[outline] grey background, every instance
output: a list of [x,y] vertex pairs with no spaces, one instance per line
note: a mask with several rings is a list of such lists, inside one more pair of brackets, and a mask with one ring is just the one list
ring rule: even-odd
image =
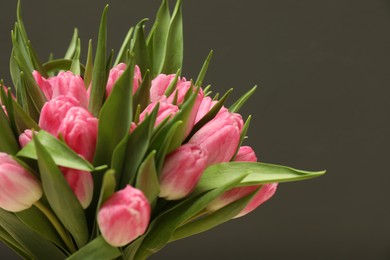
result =
[[[245,217],[232,221],[206,233],[169,245],[150,259],[390,259],[390,232],[389,187],[390,173],[388,169],[390,137],[389,111],[390,83],[390,2],[382,0],[294,0],[222,1],[184,0],[185,51],[184,76],[195,78],[209,50],[214,48],[215,54],[205,81],[221,93],[234,86],[236,98],[257,83],[261,87],[242,111],[244,117],[252,113],[253,121],[246,144],[253,145],[261,161],[286,165],[309,170],[328,169],[327,175],[314,180],[282,184],[273,199]],[[109,46],[117,50],[128,28],[144,17],[153,18],[160,2],[156,0],[108,1],[87,0],[79,1],[74,0],[62,1],[25,0],[23,16],[31,40],[43,60],[52,51],[57,58],[64,54],[74,26],[78,26],[83,41],[84,53],[89,38],[95,39],[101,12],[105,3],[109,2]],[[0,4],[0,75],[10,84],[8,65],[10,50],[10,31],[15,20],[16,1],[2,0]],[[1,259],[11,259],[16,256],[2,246]]]

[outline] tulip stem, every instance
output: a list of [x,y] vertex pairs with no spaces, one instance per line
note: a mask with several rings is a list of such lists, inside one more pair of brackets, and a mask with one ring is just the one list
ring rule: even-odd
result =
[[63,240],[70,251],[72,253],[76,252],[77,250],[70,237],[58,219],[52,211],[48,208],[42,203],[42,202],[38,201],[33,205],[35,206],[47,217]]

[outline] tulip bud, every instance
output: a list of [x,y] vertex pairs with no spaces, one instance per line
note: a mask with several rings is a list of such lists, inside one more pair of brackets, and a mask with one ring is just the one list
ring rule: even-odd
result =
[[151,211],[149,203],[147,199],[141,191],[128,185],[125,188],[115,193],[103,203],[98,213],[97,219],[100,230],[103,237],[109,244],[115,247],[123,246],[134,240],[141,235],[144,234],[149,224]]
[[223,162],[228,162],[234,155],[240,140],[240,134],[243,124],[242,120],[241,115],[234,113],[225,112],[220,114],[210,121],[199,130],[195,133],[189,141],[189,143],[196,144],[206,150],[209,156],[207,165],[210,165]]
[[152,80],[151,84],[150,93],[150,98],[151,102],[153,102],[157,101],[162,97],[163,97],[165,92],[175,77],[175,74],[166,75],[164,74],[159,74],[156,78]]
[[[107,98],[110,94],[115,83],[120,77],[122,75],[126,68],[126,64],[125,63],[121,63],[116,66],[110,70],[109,76],[107,81],[106,90],[106,96]],[[142,78],[140,68],[136,65],[134,69],[133,86],[133,94],[136,92],[139,86],[139,82],[141,82]]]
[[88,207],[92,200],[93,190],[93,180],[92,176],[90,172],[67,168],[62,167],[61,170],[63,172],[64,176],[75,195],[84,209]]
[[58,129],[58,132],[61,133],[64,140],[70,148],[91,162],[93,158],[95,151],[97,136],[98,124],[98,120],[94,117],[85,109],[81,107],[72,107],[67,112]]
[[167,117],[172,118],[179,110],[179,108],[175,105],[168,103],[167,103],[165,99],[161,99],[163,100],[153,102],[146,107],[144,111],[140,114],[139,122],[141,122],[145,119],[146,115],[150,114],[158,103],[159,103],[159,108],[157,116],[155,123],[155,126],[159,125],[164,119],[169,118]]
[[42,189],[40,184],[37,179],[24,168],[21,166],[7,154],[3,153],[0,153],[0,207],[8,211],[14,212],[18,212],[29,208],[42,197]]
[[41,111],[39,122],[39,126],[44,130],[50,133],[55,136],[59,135],[58,134],[58,129],[61,123],[69,109],[76,106],[80,104],[74,97],[68,96],[59,96],[47,102],[46,102]]
[[[260,185],[256,185],[234,188],[226,192],[209,204],[206,209],[209,211],[213,212],[256,191],[261,186],[260,190],[256,193],[245,207],[235,218],[243,216],[249,213],[273,196],[276,191],[278,183],[272,183],[268,184]],[[252,148],[248,146],[244,146],[239,148],[235,161],[248,162],[256,162],[257,158]]]
[[22,148],[28,144],[32,139],[33,138],[33,134],[32,130],[28,129],[26,129],[21,135],[20,133],[19,139],[19,143]]
[[[201,103],[197,112],[195,123],[196,123],[204,117],[212,108],[217,102],[218,101],[214,101],[208,96],[202,99]],[[219,111],[217,115],[217,116],[222,113],[228,112],[228,110],[224,107],[222,107]]]
[[34,70],[32,74],[37,84],[45,96],[47,100],[51,100],[52,98],[53,92],[51,83],[43,77],[41,75],[38,71]]
[[207,152],[197,145],[191,144],[184,144],[168,155],[165,159],[160,179],[160,196],[168,200],[175,200],[183,198],[189,194],[194,189],[206,167],[208,157]]

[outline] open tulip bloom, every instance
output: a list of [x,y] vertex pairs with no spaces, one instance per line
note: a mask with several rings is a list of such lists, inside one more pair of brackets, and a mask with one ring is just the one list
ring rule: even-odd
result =
[[10,64],[13,87],[8,89],[2,81],[0,88],[0,228],[0,239],[25,259],[115,259],[145,259],[171,242],[206,231],[233,218],[240,217],[252,211],[275,194],[278,183],[308,179],[322,175],[325,171],[311,172],[258,162],[252,147],[242,146],[251,118],[245,119],[237,112],[255,91],[255,87],[229,106],[226,102],[231,90],[221,97],[212,94],[210,86],[204,87],[203,82],[212,54],[209,54],[196,80],[188,80],[180,74],[183,57],[183,46],[181,1],[178,0],[171,14],[167,0],[163,0],[153,25],[147,35],[145,19],[130,29],[118,53],[106,56],[106,7],[102,15],[95,55],[90,40],[86,63],[80,61],[80,41],[76,29],[65,57],[41,63],[28,38],[21,16],[20,2],[17,11],[17,22],[12,33],[13,46]]

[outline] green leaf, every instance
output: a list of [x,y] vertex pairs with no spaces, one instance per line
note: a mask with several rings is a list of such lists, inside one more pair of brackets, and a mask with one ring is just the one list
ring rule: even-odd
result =
[[160,191],[159,179],[157,173],[154,159],[157,151],[152,151],[145,159],[140,166],[138,171],[136,183],[135,187],[141,190],[144,194],[152,206],[155,205],[157,199]]
[[48,76],[48,75],[43,66],[36,52],[33,48],[30,41],[28,39],[27,43],[28,53],[29,51],[31,61],[32,61],[35,70],[37,70],[43,77],[47,78]]
[[100,24],[98,39],[95,61],[92,74],[92,87],[90,97],[89,109],[92,114],[97,117],[103,104],[104,96],[105,98],[107,77],[106,66],[106,41],[107,27],[106,20],[108,8],[107,4],[103,12]]
[[232,176],[227,176],[222,184],[217,188],[205,193],[190,196],[189,198],[179,203],[175,206],[167,211],[159,215],[151,224],[146,234],[143,242],[136,255],[136,259],[144,259],[162,248],[167,243],[168,243],[174,231],[189,219],[203,210],[209,203],[222,194],[235,186],[245,177],[245,173],[241,174],[236,174]]
[[255,162],[230,162],[228,163],[222,163],[209,166],[204,172],[200,180],[194,193],[195,194],[214,189],[218,187],[223,183],[227,177],[243,173],[247,175],[240,183],[238,186],[248,186],[268,183],[297,181],[314,178],[323,175],[326,171],[311,172],[294,169],[289,167]]
[[177,85],[178,79],[180,75],[181,71],[182,70],[178,69],[175,76],[167,88],[164,94],[167,98],[168,97],[177,89]]
[[[65,167],[75,169],[86,171],[93,171],[94,167],[87,161],[81,157],[72,150],[63,142],[57,139],[53,136],[45,131],[41,130],[35,137],[45,148],[50,154],[56,165]],[[33,142],[29,142],[23,149],[18,152],[17,156],[22,157],[33,159],[38,159],[39,157],[36,150],[36,144]]]
[[223,106],[226,101],[226,100],[233,90],[234,89],[229,89],[225,94],[210,110],[210,111],[195,124],[190,133],[187,137],[185,141],[186,142],[188,142],[193,135],[198,131],[206,124],[214,118],[218,113]]
[[115,66],[122,62],[125,62],[126,60],[126,53],[129,49],[130,51],[130,43],[134,29],[135,28],[131,27],[128,32],[122,44],[117,56],[115,60],[114,65]]
[[128,134],[132,120],[132,96],[134,65],[134,58],[131,62],[121,76],[116,82],[112,90],[112,91],[101,110],[99,117],[98,135],[95,155],[94,160],[94,165],[110,164],[113,151],[120,141]]
[[102,183],[98,205],[98,207],[99,209],[101,204],[102,204],[115,192],[116,186],[115,171],[112,169],[110,169],[105,172]]
[[14,155],[18,152],[19,148],[18,142],[17,141],[14,135],[9,121],[1,106],[0,107],[0,152],[3,152]]
[[153,69],[151,65],[152,61],[151,62],[151,57],[146,44],[144,29],[144,23],[149,19],[142,19],[136,26],[135,32],[133,40],[134,40],[134,44],[132,50],[135,54],[135,62],[139,67],[141,71],[141,74],[143,75],[145,74],[147,70],[151,70]]
[[108,259],[115,259],[123,254],[121,252],[118,248],[113,247],[106,242],[103,238],[104,237],[99,236],[82,248],[68,258],[66,259],[69,260],[85,260]]
[[20,212],[15,213],[16,216],[27,226],[33,229],[33,230],[41,235],[61,248],[61,249],[66,251],[66,246],[60,237],[55,229],[50,222],[46,217],[38,208],[34,207],[30,207],[30,208]]
[[140,105],[140,110],[142,111],[147,107],[150,102],[150,91],[151,83],[150,72],[151,71],[147,70],[142,81],[142,82],[133,97],[133,109],[135,112],[135,107],[139,105]]
[[81,72],[80,67],[80,57],[81,47],[80,38],[78,38],[75,52],[74,53],[74,54],[71,67],[70,70],[74,75],[80,75]]
[[152,77],[154,77],[161,73],[162,67],[164,63],[164,59],[166,50],[167,39],[169,30],[170,22],[170,15],[169,8],[167,0],[163,0],[159,9],[152,30],[151,28],[151,33],[148,37],[147,44],[152,45],[153,61]]
[[26,249],[23,248],[7,231],[0,226],[0,241],[4,242],[7,246],[13,250],[19,255],[25,259],[33,258],[32,257],[32,256],[28,254],[27,255]]
[[229,108],[229,112],[233,113],[237,113],[239,110],[245,103],[253,94],[255,91],[257,87],[258,86],[254,86],[254,87],[241,97],[230,107]]
[[182,226],[176,230],[171,237],[170,242],[185,238],[190,236],[204,232],[217,226],[233,218],[239,214],[246,206],[253,197],[258,191],[259,189],[250,194],[214,212],[209,215],[202,217]]
[[13,214],[2,209],[0,209],[0,226],[8,232],[24,249],[26,254],[31,256],[36,259],[46,259],[48,255],[53,259],[64,259],[66,256],[60,249],[24,224]]
[[74,239],[78,247],[80,248],[87,244],[89,237],[88,229],[84,211],[65,178],[63,174],[59,169],[49,153],[40,141],[39,139],[34,137],[33,140],[35,144],[36,151],[38,158],[38,164],[44,193],[51,207],[64,226],[70,233]]
[[167,74],[172,74],[182,67],[183,57],[183,34],[182,15],[181,0],[177,0],[174,12],[170,23],[166,46],[164,59],[163,66],[161,72]]
[[89,88],[92,79],[93,65],[93,59],[92,40],[90,40],[88,45],[88,49],[87,60],[86,66],[84,74],[84,83],[87,89]]
[[14,113],[15,123],[19,134],[23,133],[25,131],[23,130],[30,129],[39,130],[40,128],[36,122],[30,117],[16,101],[12,100],[12,105],[14,109]]
[[213,55],[213,50],[211,50],[206,59],[204,63],[196,81],[195,86],[197,86],[201,87],[203,83],[204,78],[206,74],[209,64]]
[[251,119],[251,116],[248,116],[247,120],[246,120],[241,132],[240,137],[239,143],[238,145],[235,153],[231,160],[232,161],[234,161],[244,140],[245,140],[247,131],[248,131]]
[[[72,60],[64,59],[56,59],[47,62],[43,64],[44,69],[49,73],[52,73],[57,72],[63,70],[70,70],[70,69],[72,65]],[[80,64],[80,69],[82,74],[84,73],[86,69],[84,65]]]
[[78,29],[76,28],[74,28],[74,30],[71,41],[64,57],[64,59],[68,59],[69,61],[73,57],[76,50],[76,48],[78,40]]

